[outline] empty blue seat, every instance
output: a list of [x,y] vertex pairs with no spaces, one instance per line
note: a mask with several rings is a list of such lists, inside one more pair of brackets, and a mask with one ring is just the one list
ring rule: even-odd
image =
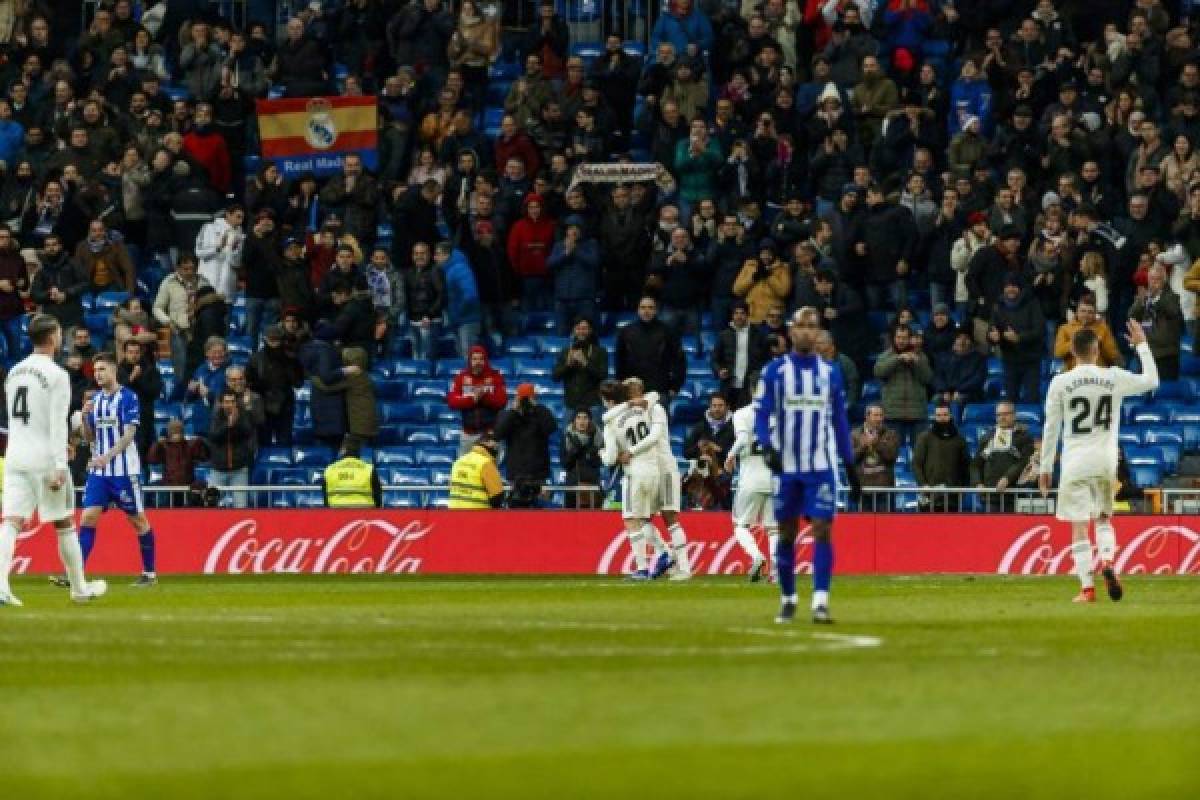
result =
[[258,465],[277,467],[288,467],[294,464],[292,451],[290,448],[282,447],[267,446],[259,449],[254,462]]
[[1125,448],[1126,461],[1131,465],[1157,464],[1161,458],[1161,451],[1156,447],[1130,446]]
[[446,380],[415,380],[410,385],[410,395],[415,400],[423,399],[444,401],[450,386]]
[[416,454],[411,448],[403,447],[380,447],[375,452],[374,463],[378,466],[403,466],[408,467],[417,465]]
[[523,329],[526,333],[533,334],[550,334],[554,333],[557,324],[554,314],[549,312],[527,312],[524,316],[523,325]]
[[1015,411],[1015,417],[1017,422],[1025,425],[1028,427],[1041,426],[1042,410],[1041,406],[1037,404],[1026,403],[1016,404]]
[[326,466],[334,460],[334,453],[330,447],[322,445],[308,445],[304,446],[294,446],[292,452],[293,464],[300,467]]
[[1185,444],[1185,437],[1183,431],[1178,428],[1165,426],[1161,427],[1157,426],[1151,426],[1141,429],[1142,437],[1142,444],[1150,445],[1175,444],[1182,446]]
[[301,467],[282,467],[268,470],[267,473],[270,484],[276,486],[305,486],[310,485],[309,480],[309,470]]
[[523,379],[543,377],[550,377],[553,370],[553,365],[545,361],[531,359],[521,358],[514,361],[515,371],[516,376]]
[[388,378],[390,379],[374,380],[374,386],[377,397],[381,400],[397,401],[407,399],[409,380],[404,378]]
[[1156,488],[1161,485],[1162,475],[1161,467],[1157,464],[1143,464],[1139,465],[1131,465],[1130,470],[1134,484],[1140,488]]
[[428,409],[424,404],[399,401],[379,402],[379,410],[382,424],[389,425],[400,423],[425,423],[429,416]]
[[543,358],[555,360],[561,352],[565,350],[570,346],[571,338],[560,336],[545,335],[537,337],[539,351]]
[[438,428],[440,441],[444,445],[457,445],[460,439],[462,431],[460,425],[439,425]]
[[435,365],[433,374],[435,378],[451,379],[463,368],[463,364],[455,360],[444,359],[438,361]]
[[429,375],[429,365],[427,361],[410,359],[395,359],[390,362],[390,371],[392,376],[397,377],[420,377]]
[[1130,412],[1130,421],[1135,424],[1145,425],[1152,424],[1165,424],[1170,418],[1170,414],[1169,410],[1161,406],[1148,406],[1144,405],[1135,407]]
[[430,484],[430,472],[428,468],[412,467],[396,467],[386,469],[381,477],[383,484],[390,486],[423,486]]
[[991,404],[979,403],[971,403],[963,407],[963,424],[980,425],[986,425],[993,421],[994,417],[994,406]]
[[453,464],[457,457],[457,450],[444,448],[422,448],[416,452],[416,463],[423,466],[446,468],[447,469]]
[[440,441],[440,434],[439,429],[435,426],[414,426],[407,430],[405,437],[405,443],[411,446],[416,446],[437,445]]

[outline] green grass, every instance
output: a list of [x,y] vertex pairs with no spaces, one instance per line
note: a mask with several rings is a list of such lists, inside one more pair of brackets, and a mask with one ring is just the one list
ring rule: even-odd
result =
[[1194,578],[1130,579],[1126,601],[1079,608],[1067,602],[1076,590],[1069,579],[839,579],[834,587],[835,639],[805,622],[784,629],[772,624],[775,590],[728,579],[701,579],[685,585],[631,585],[612,580],[440,580],[362,578],[170,579],[146,594],[117,582],[103,602],[80,608],[40,580],[20,579],[14,587],[27,606],[0,611],[0,798],[169,798],[496,797],[947,797],[1128,798],[1200,796],[1200,583]]

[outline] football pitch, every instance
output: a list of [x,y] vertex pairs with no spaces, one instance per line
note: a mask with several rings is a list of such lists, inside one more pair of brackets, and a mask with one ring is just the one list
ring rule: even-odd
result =
[[1200,582],[1195,578],[1129,578],[1124,602],[1071,605],[1076,586],[1070,578],[837,578],[832,608],[837,626],[775,626],[776,589],[731,578],[701,578],[687,584],[630,584],[614,579],[447,579],[356,577],[167,578],[155,590],[136,591],[117,579],[102,602],[79,608],[39,578],[13,582],[26,607],[0,609],[0,798],[171,798],[649,797],[1194,798],[1200,795]]

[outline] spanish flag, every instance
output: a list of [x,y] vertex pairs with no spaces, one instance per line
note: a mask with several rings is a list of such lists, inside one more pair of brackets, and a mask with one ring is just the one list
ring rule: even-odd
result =
[[256,101],[262,156],[276,161],[286,173],[312,171],[319,174],[337,171],[344,156],[353,152],[363,156],[365,165],[371,168],[375,165],[378,136],[377,100],[373,97],[313,97]]

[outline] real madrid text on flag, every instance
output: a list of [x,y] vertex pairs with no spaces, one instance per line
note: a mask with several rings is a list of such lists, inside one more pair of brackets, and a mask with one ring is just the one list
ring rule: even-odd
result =
[[375,169],[377,164],[378,117],[376,99],[372,97],[315,97],[256,101],[263,157],[272,159],[287,177],[310,171],[319,176],[340,172],[344,157],[351,153],[359,153],[367,169]]

